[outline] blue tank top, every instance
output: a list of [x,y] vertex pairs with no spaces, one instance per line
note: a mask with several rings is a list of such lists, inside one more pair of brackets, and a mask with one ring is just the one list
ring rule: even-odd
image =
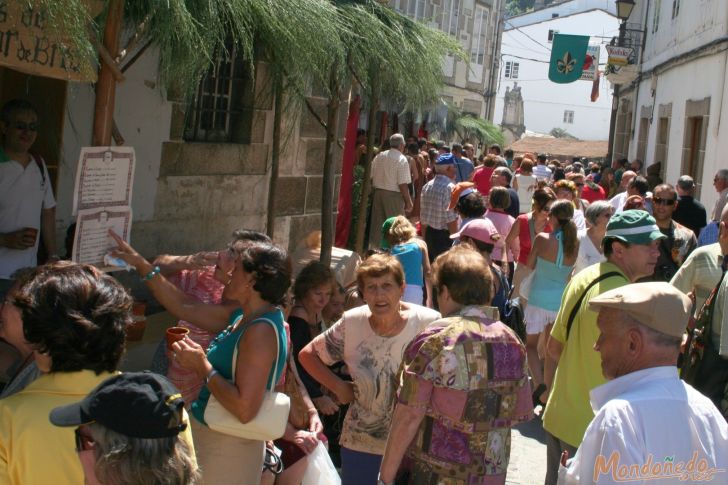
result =
[[391,249],[391,254],[399,259],[404,271],[406,284],[410,285],[414,285],[422,287],[424,285],[423,270],[423,260],[422,251],[418,244],[413,242],[395,245]]
[[[261,315],[251,322],[244,325],[235,326],[243,317],[243,310],[237,310],[231,315],[228,327],[224,330],[210,343],[207,353],[207,359],[222,377],[231,382],[233,377],[233,355],[243,334],[251,325],[264,323],[273,324],[276,328],[278,336],[278,344],[279,350],[275,364],[271,369],[268,379],[267,390],[273,390],[276,384],[275,380],[282,374],[287,358],[287,339],[282,311],[277,309]],[[192,403],[191,414],[200,422],[205,424],[204,417],[205,409],[211,393],[205,384],[201,390],[197,399]]]
[[573,265],[568,266],[563,264],[563,232],[559,230],[555,234],[558,244],[558,249],[556,262],[551,262],[539,257],[537,259],[534,276],[529,295],[528,304],[549,311],[558,311],[563,293],[567,283],[567,279],[573,268]]

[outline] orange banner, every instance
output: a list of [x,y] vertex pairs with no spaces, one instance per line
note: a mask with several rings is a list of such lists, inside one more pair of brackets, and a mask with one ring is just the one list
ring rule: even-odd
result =
[[[68,48],[70,43],[52,29],[44,12],[39,8],[17,0],[0,0],[0,64],[29,74],[66,80],[88,82],[95,82],[97,73],[92,59],[84,59]],[[90,0],[88,4],[92,15],[100,12],[99,5],[103,6],[103,2],[96,0]]]

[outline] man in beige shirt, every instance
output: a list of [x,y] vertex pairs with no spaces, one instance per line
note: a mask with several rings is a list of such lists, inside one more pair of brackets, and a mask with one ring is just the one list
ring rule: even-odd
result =
[[369,234],[369,248],[378,248],[381,238],[381,228],[385,220],[391,217],[411,212],[413,205],[408,186],[411,181],[410,168],[407,159],[403,154],[405,143],[403,135],[397,133],[390,137],[390,149],[379,153],[372,162],[371,172],[372,184],[374,192],[372,205]]

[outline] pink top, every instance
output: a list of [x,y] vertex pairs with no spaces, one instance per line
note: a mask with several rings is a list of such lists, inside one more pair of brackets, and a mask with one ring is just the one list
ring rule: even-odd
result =
[[[501,237],[497,243],[491,256],[492,262],[499,262],[503,260],[502,252],[505,245],[506,238],[509,233],[511,228],[515,221],[513,217],[506,213],[499,210],[488,209],[485,214],[484,217],[488,219],[493,223]],[[513,254],[518,252],[518,241],[513,240],[507,251],[507,258],[508,262],[514,262]]]
[[[214,279],[215,266],[209,266],[201,270],[183,270],[169,277],[170,281],[187,295],[191,296],[203,303],[220,303],[224,286],[223,284]],[[195,401],[204,382],[192,371],[185,369],[174,360],[170,360],[167,373],[168,379],[179,389],[188,408]],[[179,320],[177,325],[190,329],[188,337],[206,349],[215,335],[184,320]]]
[[491,167],[481,166],[476,169],[473,173],[472,180],[476,185],[477,190],[484,195],[488,195],[490,190],[491,186],[490,180],[495,167]]

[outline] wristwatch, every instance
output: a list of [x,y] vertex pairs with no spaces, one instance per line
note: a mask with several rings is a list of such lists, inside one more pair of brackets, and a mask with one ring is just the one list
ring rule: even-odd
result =
[[393,485],[394,483],[394,481],[386,482],[382,480],[380,474],[378,474],[377,481],[377,485]]

